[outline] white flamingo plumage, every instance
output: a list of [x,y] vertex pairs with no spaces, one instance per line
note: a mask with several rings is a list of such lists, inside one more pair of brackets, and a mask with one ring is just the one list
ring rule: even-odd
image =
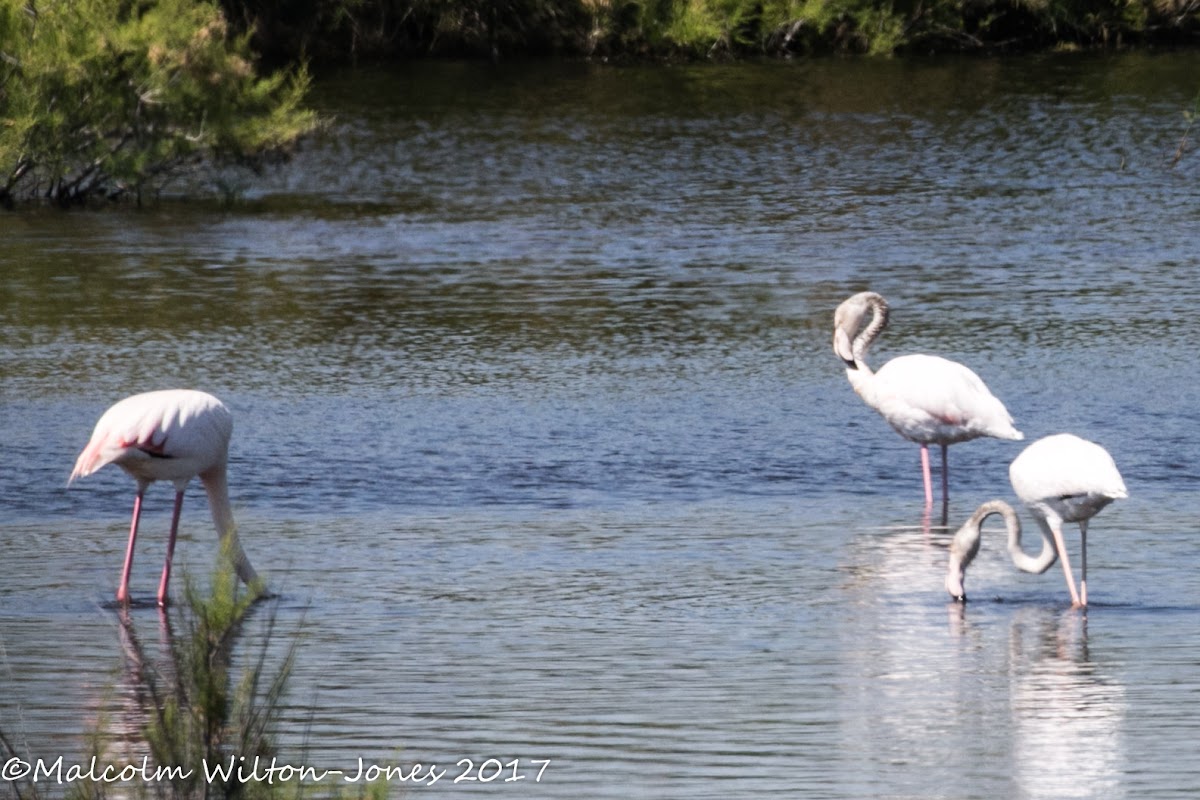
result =
[[227,456],[233,421],[228,408],[212,395],[196,390],[161,390],[134,395],[117,402],[100,417],[88,443],[77,460],[68,484],[114,462],[138,482],[127,549],[116,600],[123,604],[129,603],[129,581],[144,492],[153,481],[164,480],[174,483],[176,495],[165,561],[157,596],[158,605],[165,605],[173,553],[177,536],[184,492],[192,477],[198,477],[205,488],[217,533],[228,547],[239,577],[249,586],[255,586],[258,578],[238,542],[227,487]]
[[[978,375],[962,364],[933,355],[917,354],[895,357],[874,373],[866,363],[867,350],[888,323],[888,305],[882,296],[873,292],[861,292],[850,297],[837,308],[834,317],[834,352],[846,363],[846,374],[855,392],[902,436],[920,445],[926,509],[932,508],[933,498],[928,449],[929,444],[941,445],[943,505],[948,502],[948,445],[981,437],[1019,440],[1024,438],[1001,401],[990,392]],[[872,313],[869,322],[864,326],[868,311]]]
[[[1044,537],[1042,552],[1037,558],[1025,555],[1020,546],[1020,522],[1012,508],[1002,501],[994,500],[982,504],[956,534],[951,543],[946,589],[956,600],[965,601],[964,581],[966,569],[978,552],[983,520],[994,513],[1004,515],[1008,534],[1008,548],[1016,566],[1023,571],[1041,574],[1060,558],[1074,607],[1086,607],[1086,538],[1088,521],[1111,502],[1128,496],[1124,482],[1110,454],[1102,446],[1070,434],[1056,434],[1031,443],[1012,463],[1009,472],[1014,491],[1038,521]],[[1078,522],[1081,534],[1081,579],[1077,591],[1063,538],[1062,527],[1063,522]]]

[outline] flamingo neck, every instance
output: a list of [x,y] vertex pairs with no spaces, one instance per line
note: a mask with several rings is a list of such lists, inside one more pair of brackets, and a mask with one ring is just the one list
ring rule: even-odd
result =
[[1038,515],[1044,534],[1042,552],[1036,557],[1024,552],[1021,546],[1021,527],[1019,518],[1011,506],[1000,500],[992,500],[981,505],[955,535],[950,544],[950,556],[945,587],[954,598],[961,600],[965,598],[963,586],[966,570],[979,551],[983,522],[993,514],[1000,514],[1005,522],[1007,534],[1007,548],[1015,566],[1022,571],[1037,574],[1045,572],[1057,559],[1057,552],[1054,546],[1052,536],[1043,518]]
[[237,574],[248,587],[253,587],[258,580],[257,575],[240,545],[229,496],[226,465],[223,461],[199,476],[207,494],[214,524],[223,546],[227,548]]
[[847,378],[855,392],[871,407],[879,409],[882,402],[878,395],[874,379],[876,375],[866,361],[868,349],[886,326],[888,321],[888,306],[883,297],[877,294],[869,293],[866,300],[872,311],[871,321],[857,334],[852,343],[851,348],[854,361],[853,365],[848,365],[846,370]]
[[868,365],[856,356],[856,367],[847,367],[846,372],[847,378],[853,389],[868,406],[877,409],[881,406],[875,380],[875,375]]
[[199,476],[208,498],[213,521],[219,535],[223,538],[236,528],[234,521],[228,488],[226,465],[222,463],[203,473]]
[[870,305],[872,312],[871,320],[855,338],[853,342],[852,349],[856,370],[862,371],[869,375],[873,374],[866,362],[866,358],[868,349],[887,326],[889,317],[889,308],[885,299],[880,295],[873,293],[869,293],[866,298],[866,302]]
[[1000,500],[992,500],[981,505],[955,534],[950,544],[950,573],[964,573],[979,551],[983,524],[990,515],[1000,514],[1004,517],[1008,531],[1010,550],[1015,540],[1019,551],[1020,529],[1019,520],[1008,504]]
[[1009,548],[1014,564],[1020,570],[1034,574],[1042,574],[1057,561],[1058,553],[1054,541],[1054,535],[1046,518],[1042,514],[1036,513],[1034,515],[1038,522],[1043,536],[1043,544],[1041,553],[1036,557],[1029,556],[1021,550],[1019,535],[1014,540],[1010,535]]

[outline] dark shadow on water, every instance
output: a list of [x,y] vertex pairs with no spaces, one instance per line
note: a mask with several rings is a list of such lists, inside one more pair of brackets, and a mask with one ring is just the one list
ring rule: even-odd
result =
[[129,610],[134,610],[153,609],[162,610],[157,602],[157,598],[152,597],[148,598],[141,598],[131,597],[127,603],[123,603],[114,599],[102,602],[98,604],[101,609],[108,611],[115,611],[119,614],[124,611]]
[[[114,599],[98,602],[97,607],[106,611],[115,611],[119,613],[126,610],[135,610],[154,609],[164,612],[176,607],[180,601],[169,602],[165,608],[158,605],[157,597],[131,597],[127,603],[123,603]],[[269,590],[265,590],[254,598],[253,605],[257,606],[264,601],[271,600],[282,602],[286,599],[283,595]]]
[[1131,602],[1117,602],[1091,601],[1086,608],[1072,608],[1069,598],[1051,596],[1048,592],[1035,594],[999,596],[971,596],[966,603],[950,601],[946,603],[947,608],[964,619],[969,613],[970,608],[987,608],[1006,607],[1015,609],[1042,608],[1048,611],[1059,611],[1065,614],[1071,613],[1086,619],[1089,613],[1124,612],[1145,613],[1200,614],[1200,604],[1180,605],[1146,604]]

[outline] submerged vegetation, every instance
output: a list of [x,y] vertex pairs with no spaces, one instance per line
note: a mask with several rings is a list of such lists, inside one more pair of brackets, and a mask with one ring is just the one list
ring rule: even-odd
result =
[[201,593],[190,580],[185,583],[185,611],[180,622],[181,631],[170,638],[169,670],[155,670],[143,652],[135,651],[128,658],[141,667],[137,680],[145,690],[148,721],[144,730],[151,760],[157,765],[204,765],[210,768],[194,769],[171,779],[169,797],[242,797],[271,796],[262,783],[236,781],[236,774],[222,773],[211,767],[234,759],[271,759],[275,754],[272,736],[295,654],[296,640],[292,641],[280,666],[268,675],[266,664],[274,627],[274,614],[267,614],[257,655],[252,656],[236,685],[231,674],[235,646],[241,642],[255,598],[252,593],[241,594],[232,561],[226,553],[207,593]]
[[[61,795],[74,800],[103,800],[112,797],[220,800],[224,798],[296,798],[303,792],[296,780],[245,779],[257,762],[268,763],[277,755],[274,738],[280,724],[279,716],[299,637],[293,634],[281,653],[275,645],[275,612],[270,608],[260,608],[253,593],[242,593],[228,553],[223,554],[210,586],[202,592],[188,580],[184,603],[176,613],[160,618],[165,653],[159,655],[140,643],[130,609],[118,610],[118,632],[124,654],[117,718],[101,719],[92,735],[92,760],[81,777],[42,774],[40,781],[7,773],[0,781],[0,796],[13,796],[19,800],[48,800]],[[11,733],[0,729],[0,762],[32,763],[32,755],[18,751]],[[365,786],[358,796],[379,795],[382,786]],[[241,664],[241,677],[235,681],[235,664]],[[250,624],[256,616],[262,624]]]
[[1171,169],[1176,167],[1191,147],[1192,132],[1200,118],[1200,93],[1194,98],[1192,109],[1185,111],[1184,116],[1186,123],[1185,129],[1179,140],[1176,150],[1170,162]]

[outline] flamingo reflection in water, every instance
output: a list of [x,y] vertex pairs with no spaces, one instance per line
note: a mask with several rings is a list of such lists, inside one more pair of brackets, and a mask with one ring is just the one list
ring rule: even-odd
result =
[[[1067,613],[1042,605],[994,607],[1012,609],[996,613],[1013,614],[1003,652],[980,644],[964,606],[955,605],[950,608],[950,631],[971,641],[969,652],[979,657],[978,668],[986,671],[988,677],[1007,682],[1008,719],[997,718],[989,722],[989,730],[997,737],[1008,735],[1011,751],[1010,774],[1017,787],[1016,796],[1050,800],[1124,796],[1122,783],[1129,765],[1124,762],[1128,751],[1123,739],[1129,708],[1126,686],[1089,656],[1086,615]],[[970,683],[973,690],[956,699],[962,706],[950,709],[949,713],[979,723],[978,686]],[[995,625],[988,623],[986,641],[994,641]]]

